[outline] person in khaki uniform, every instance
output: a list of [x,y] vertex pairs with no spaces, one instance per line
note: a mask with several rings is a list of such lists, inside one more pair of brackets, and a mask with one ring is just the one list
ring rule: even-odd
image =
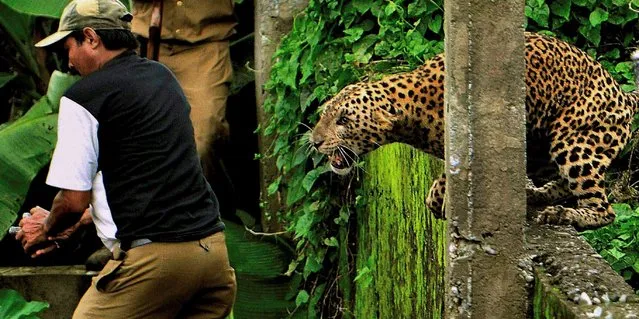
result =
[[[154,6],[161,5],[161,20],[155,22],[160,24],[160,37],[158,61],[168,67],[175,75],[183,89],[191,106],[191,118],[195,131],[196,146],[207,178],[217,193],[225,193],[231,191],[221,186],[230,183],[225,174],[221,160],[221,150],[229,137],[229,125],[225,116],[227,99],[232,72],[228,38],[235,33],[236,20],[233,12],[234,6],[233,0],[135,0],[133,4],[132,31],[142,38],[143,50],[145,42],[149,41],[149,30],[152,23]],[[223,194],[222,210],[232,210],[232,206],[226,209],[234,195]],[[150,57],[150,52],[145,54]]]
[[78,72],[82,78],[66,91],[60,101],[57,141],[46,183],[60,189],[53,201],[50,212],[36,206],[21,219],[16,239],[20,241],[25,251],[35,257],[58,248],[58,240],[76,227],[67,225],[79,218],[92,220],[102,242],[112,253],[111,258],[82,297],[73,315],[75,319],[225,318],[230,312],[236,295],[235,273],[229,262],[224,233],[225,225],[221,220],[217,198],[204,176],[195,144],[193,127],[189,115],[190,109],[185,94],[170,70],[158,62],[139,57],[136,51],[138,43],[130,28],[133,17],[122,3],[116,0],[73,0],[64,9],[57,32],[37,43],[38,47],[63,46],[69,61],[69,68]]

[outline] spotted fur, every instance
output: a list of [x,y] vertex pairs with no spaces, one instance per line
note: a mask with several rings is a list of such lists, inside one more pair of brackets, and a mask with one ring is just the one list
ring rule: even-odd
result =
[[[528,201],[549,204],[558,200],[576,198],[577,207],[548,206],[538,214],[538,221],[544,223],[573,225],[580,229],[596,228],[611,223],[616,216],[606,197],[604,175],[611,162],[630,139],[630,124],[639,104],[638,95],[623,92],[619,86],[601,65],[579,49],[560,40],[532,33],[526,33],[526,90],[528,174],[532,181],[527,188]],[[357,157],[387,143],[400,142],[412,145],[439,158],[444,156],[444,57],[439,55],[412,72],[388,76],[377,82],[365,82],[349,85],[325,104],[323,113],[309,139],[319,152],[327,154],[334,172],[346,174]],[[442,216],[445,190],[445,176],[435,181],[427,199],[428,206],[437,216]]]

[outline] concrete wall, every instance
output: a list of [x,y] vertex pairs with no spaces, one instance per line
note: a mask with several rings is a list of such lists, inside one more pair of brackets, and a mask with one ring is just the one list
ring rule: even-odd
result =
[[16,290],[28,301],[43,301],[49,303],[50,307],[41,314],[41,319],[63,319],[71,317],[76,306],[82,296],[91,283],[91,279],[95,272],[87,272],[84,265],[78,266],[61,266],[39,267],[0,267],[0,288],[6,288]]

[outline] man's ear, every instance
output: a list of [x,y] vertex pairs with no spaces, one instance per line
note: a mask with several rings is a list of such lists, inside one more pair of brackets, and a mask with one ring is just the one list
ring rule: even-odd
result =
[[85,38],[85,40],[89,43],[92,48],[97,48],[99,44],[101,39],[100,38],[97,34],[94,29],[87,27],[86,26],[83,30],[83,34]]

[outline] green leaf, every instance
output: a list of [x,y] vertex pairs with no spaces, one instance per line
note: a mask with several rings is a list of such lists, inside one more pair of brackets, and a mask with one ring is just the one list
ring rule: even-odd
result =
[[48,0],[44,1],[40,0],[0,0],[2,2],[9,6],[13,9],[19,12],[31,15],[38,16],[42,16],[54,18],[59,18],[61,15],[64,8],[68,2],[68,0]]
[[295,222],[294,228],[295,230],[295,238],[306,237],[311,229],[313,225],[313,222],[312,213],[307,213],[303,215]]
[[602,23],[608,20],[608,16],[609,16],[608,12],[598,7],[595,11],[591,12],[590,17],[589,15],[589,20],[592,26],[595,27],[599,26]]
[[322,264],[321,262],[323,258],[316,256],[315,256],[311,258],[307,258],[306,263],[304,267],[303,274],[306,279],[310,274],[315,273],[321,270],[322,268]]
[[306,191],[306,192],[310,192],[311,189],[316,180],[318,179],[321,174],[325,173],[330,171],[330,168],[329,168],[325,165],[318,168],[314,169],[307,173],[302,182],[302,185]]
[[570,14],[571,4],[572,4],[571,0],[557,0],[552,2],[550,5],[550,8],[553,14],[562,18],[565,20],[569,20],[570,16]]
[[353,0],[352,3],[359,13],[364,13],[371,9],[373,2],[374,1],[366,0]]
[[596,27],[593,27],[589,25],[581,25],[578,29],[578,30],[582,36],[583,36],[593,44],[596,46],[598,46],[601,40],[600,27],[600,25]]
[[339,242],[338,241],[335,237],[329,237],[331,238],[326,238],[324,239],[324,243],[326,246],[333,247],[337,247],[339,246]]
[[529,18],[536,22],[539,26],[546,27],[548,26],[548,23],[550,14],[550,10],[547,4],[544,3],[539,6],[531,6],[528,1],[525,10],[525,15]]
[[358,27],[347,29],[343,32],[349,36],[345,38],[348,42],[352,43],[356,41],[361,37],[364,32],[365,31],[361,28]]
[[441,29],[442,25],[442,21],[443,19],[441,15],[437,15],[433,17],[433,18],[429,20],[428,24],[428,28],[432,31],[436,33],[438,33]]
[[0,72],[0,88],[4,87],[4,86],[16,77],[17,75],[16,73],[12,73]]
[[269,196],[275,194],[279,189],[280,184],[281,182],[282,176],[278,176],[267,188],[267,193]]
[[51,157],[56,140],[57,112],[59,105],[59,101],[63,93],[77,78],[55,71],[52,75],[47,94],[40,99],[24,116],[0,129],[0,230],[4,236],[9,228],[16,219],[18,211],[30,186],[31,181],[40,169],[49,162]]
[[296,298],[295,302],[296,306],[299,306],[308,302],[310,297],[310,296],[306,290],[300,290]]
[[38,314],[43,311],[49,308],[49,303],[38,301],[33,301],[27,302],[17,291],[8,289],[0,289],[0,318],[7,319],[38,319]]

